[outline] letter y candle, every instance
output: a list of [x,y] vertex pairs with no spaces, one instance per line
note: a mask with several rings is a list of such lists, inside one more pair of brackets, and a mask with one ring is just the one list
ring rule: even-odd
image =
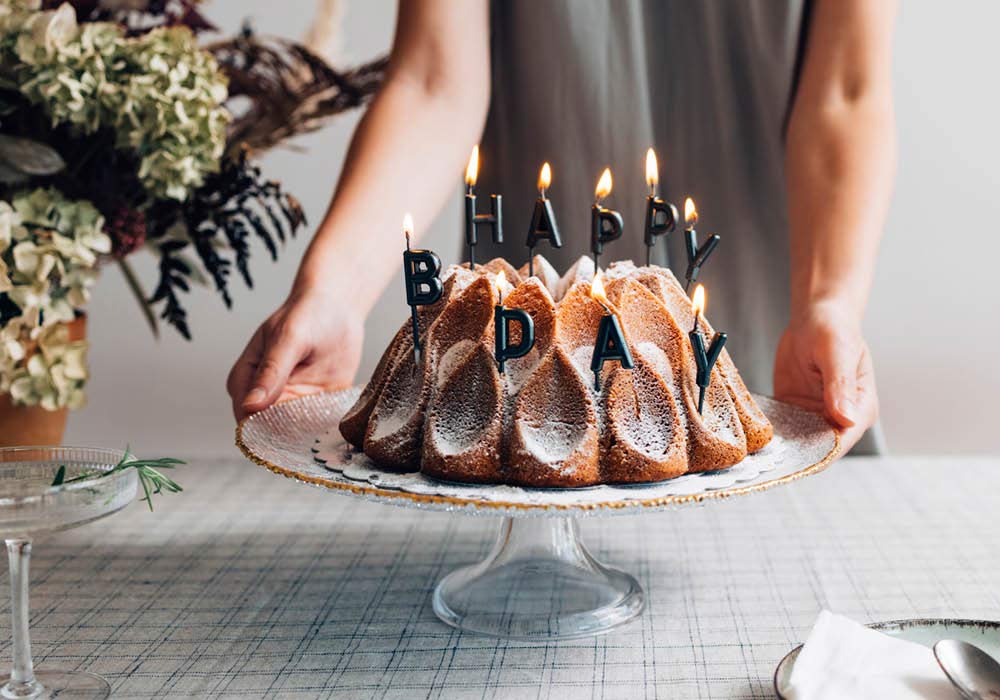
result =
[[696,288],[693,301],[694,325],[689,334],[697,369],[696,380],[699,390],[698,410],[699,414],[703,413],[704,402],[707,389],[710,384],[712,370],[727,340],[727,334],[716,332],[706,353],[702,335],[699,326],[699,319],[705,307],[705,294],[704,287],[699,284]]

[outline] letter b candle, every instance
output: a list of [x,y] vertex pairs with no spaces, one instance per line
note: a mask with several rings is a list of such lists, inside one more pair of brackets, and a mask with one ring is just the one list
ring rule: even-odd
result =
[[403,254],[404,262],[404,273],[407,304],[411,306],[411,316],[415,364],[420,365],[420,344],[419,335],[418,306],[432,304],[438,301],[442,295],[443,287],[440,278],[441,262],[437,255],[431,250],[410,249],[410,235],[414,226],[408,213],[404,220],[404,230],[406,237],[406,249]]

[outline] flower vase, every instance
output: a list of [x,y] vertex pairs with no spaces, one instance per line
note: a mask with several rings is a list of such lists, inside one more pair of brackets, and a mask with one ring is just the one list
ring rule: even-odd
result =
[[[14,405],[9,394],[0,394],[0,447],[19,446],[53,446],[61,444],[65,433],[69,409],[64,407],[53,411],[37,406]],[[86,316],[82,315],[67,324],[70,342],[86,339]]]

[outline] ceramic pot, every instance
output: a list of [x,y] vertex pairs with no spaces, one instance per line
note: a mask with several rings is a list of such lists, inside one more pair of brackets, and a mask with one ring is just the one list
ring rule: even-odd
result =
[[[56,411],[49,411],[39,406],[13,406],[9,394],[0,394],[0,447],[21,446],[59,445],[63,442],[68,416],[68,409],[64,408]],[[70,341],[83,340],[86,336],[86,316],[81,316],[68,324]]]

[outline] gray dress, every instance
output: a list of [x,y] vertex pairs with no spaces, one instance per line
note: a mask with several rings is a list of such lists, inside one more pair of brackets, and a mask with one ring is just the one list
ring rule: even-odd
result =
[[[699,238],[718,232],[723,240],[700,277],[708,293],[708,314],[716,328],[729,332],[728,346],[750,389],[770,394],[776,345],[788,318],[789,280],[788,226],[783,168],[785,126],[795,88],[808,13],[808,0],[494,0],[491,12],[492,102],[481,147],[482,167],[478,192],[504,194],[505,242],[498,246],[482,235],[476,255],[481,261],[500,254],[518,265],[527,258],[526,240],[540,164],[550,161],[554,179],[550,192],[564,245],[562,249],[538,248],[561,272],[589,248],[589,218],[595,185],[604,166],[612,169],[615,190],[604,204],[623,213],[626,228],[621,239],[606,246],[602,262],[624,258],[644,263],[645,151],[653,145],[659,157],[661,194],[682,209],[685,196],[693,196],[700,214]],[[678,231],[656,247],[653,262],[669,262],[680,277],[686,265],[682,234]]]

